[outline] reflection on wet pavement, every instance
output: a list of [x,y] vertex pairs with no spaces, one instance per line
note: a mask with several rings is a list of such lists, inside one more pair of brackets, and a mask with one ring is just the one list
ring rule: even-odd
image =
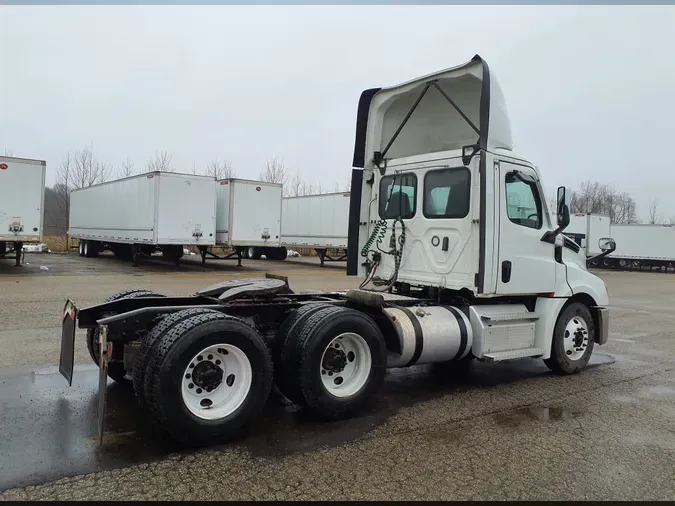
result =
[[[97,369],[91,367],[77,367],[72,387],[68,388],[64,379],[53,368],[28,374],[0,376],[0,489],[40,483],[65,477],[156,460],[170,453],[189,451],[149,427],[138,408],[131,388],[109,382],[103,445],[98,443],[96,418],[97,396]],[[264,418],[252,428],[248,436],[234,444],[258,457],[278,458],[351,442],[383,424],[401,409],[436,398],[469,390],[505,384],[551,374],[540,360],[525,359],[503,364],[477,364],[466,378],[457,380],[430,365],[388,371],[384,389],[376,405],[360,416],[345,421],[328,423],[314,421],[305,416],[302,410],[274,394],[268,402]],[[576,415],[559,406],[542,407],[534,405],[512,412],[495,414],[500,425],[515,426],[526,420],[548,421],[567,420]],[[589,367],[612,363],[613,357],[595,353]],[[452,431],[437,435],[447,441],[453,437]]]

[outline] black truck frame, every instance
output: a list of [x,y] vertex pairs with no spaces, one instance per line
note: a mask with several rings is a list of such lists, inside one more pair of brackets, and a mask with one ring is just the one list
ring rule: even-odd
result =
[[[61,352],[59,370],[71,386],[73,377],[76,328],[86,329],[92,358],[99,365],[98,408],[99,437],[102,442],[108,376],[121,383],[124,373],[111,374],[113,365],[118,370],[123,367],[125,372],[131,369],[138,353],[138,346],[151,329],[162,319],[173,313],[200,309],[219,312],[247,323],[262,337],[275,367],[284,343],[279,340],[280,330],[294,312],[310,305],[317,310],[328,306],[352,309],[367,315],[380,327],[387,349],[400,352],[400,344],[396,338],[396,331],[381,310],[386,307],[411,307],[437,303],[437,299],[427,297],[428,293],[423,290],[413,296],[395,296],[392,302],[385,301],[385,294],[376,291],[352,290],[344,292],[293,293],[286,277],[266,274],[264,278],[240,279],[212,285],[191,296],[169,297],[143,290],[128,290],[122,297],[79,310],[69,299],[65,306],[62,321]],[[183,438],[174,431],[174,437],[189,444],[210,444],[193,437]],[[270,387],[261,404],[265,403],[272,387],[270,379]]]

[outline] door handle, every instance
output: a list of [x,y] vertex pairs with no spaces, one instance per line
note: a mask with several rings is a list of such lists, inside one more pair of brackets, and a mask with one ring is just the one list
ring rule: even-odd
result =
[[503,261],[502,264],[502,282],[507,284],[510,280],[512,268],[512,264],[511,261]]
[[444,237],[442,241],[442,250],[444,251],[448,251],[449,247],[449,239],[448,237]]

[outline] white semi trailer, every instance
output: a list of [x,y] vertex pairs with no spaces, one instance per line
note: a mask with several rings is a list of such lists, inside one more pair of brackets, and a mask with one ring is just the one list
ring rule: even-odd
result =
[[647,224],[612,224],[611,229],[612,236],[616,238],[617,246],[615,251],[602,259],[602,267],[617,269],[641,270],[647,268],[651,270],[655,269],[668,271],[675,268],[675,228],[671,225]]
[[44,216],[44,200],[46,169],[46,161],[0,156],[0,259],[13,254],[15,259],[15,265],[20,267],[22,250],[25,243],[37,243],[42,241]]
[[564,235],[570,238],[581,247],[588,257],[598,255],[602,253],[598,247],[599,239],[610,236],[611,221],[609,216],[589,213],[575,213],[570,218],[570,225],[564,230]]
[[[70,299],[65,306],[62,326],[60,371],[72,382],[76,326],[85,329],[93,361],[99,365],[99,430],[102,436],[107,375],[120,382],[131,381],[137,400],[149,417],[176,438],[191,444],[207,445],[235,437],[262,413],[273,384],[291,401],[326,419],[346,418],[373,404],[383,384],[386,369],[428,364],[456,372],[465,371],[474,360],[497,362],[529,357],[542,359],[557,374],[575,374],[586,366],[595,347],[608,341],[609,300],[605,283],[587,270],[587,259],[578,246],[560,234],[569,223],[569,190],[558,188],[556,217],[550,217],[538,168],[513,151],[508,114],[498,82],[485,61],[476,55],[470,62],[392,87],[366,90],[359,101],[350,200],[347,274],[363,277],[359,288],[338,292],[293,293],[287,281],[274,276],[230,281],[207,287],[188,297],[169,297],[139,288],[109,297],[105,303],[79,310]],[[603,255],[616,246],[611,238],[602,238]]]
[[214,177],[162,172],[151,172],[71,191],[70,200],[70,236],[79,240],[79,255],[85,257],[94,257],[104,250],[109,250],[119,257],[132,260],[136,266],[141,255],[150,255],[160,250],[163,256],[177,263],[183,255],[185,246],[206,246],[216,244],[216,188]]
[[241,258],[260,259],[263,254],[269,259],[285,260],[288,251],[281,244],[282,194],[282,184],[236,178],[228,178],[216,182],[217,207],[216,216],[216,246],[233,249],[234,253],[224,257],[218,256],[206,245],[199,247],[203,265],[208,255],[215,259],[226,259],[236,256],[241,266]]
[[281,236],[281,243],[288,248],[301,248],[314,249],[319,256],[321,265],[326,261],[337,261],[346,260],[347,254],[350,196],[350,192],[338,192],[334,193],[289,197],[283,198]]

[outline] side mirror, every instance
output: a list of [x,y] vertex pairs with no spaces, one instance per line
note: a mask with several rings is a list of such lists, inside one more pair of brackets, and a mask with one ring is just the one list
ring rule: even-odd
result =
[[558,226],[561,230],[568,226],[570,221],[571,192],[563,186],[560,186],[557,191],[557,222]]
[[600,238],[598,242],[598,246],[600,250],[604,253],[605,252],[611,252],[615,250],[616,248],[616,244],[613,238]]

